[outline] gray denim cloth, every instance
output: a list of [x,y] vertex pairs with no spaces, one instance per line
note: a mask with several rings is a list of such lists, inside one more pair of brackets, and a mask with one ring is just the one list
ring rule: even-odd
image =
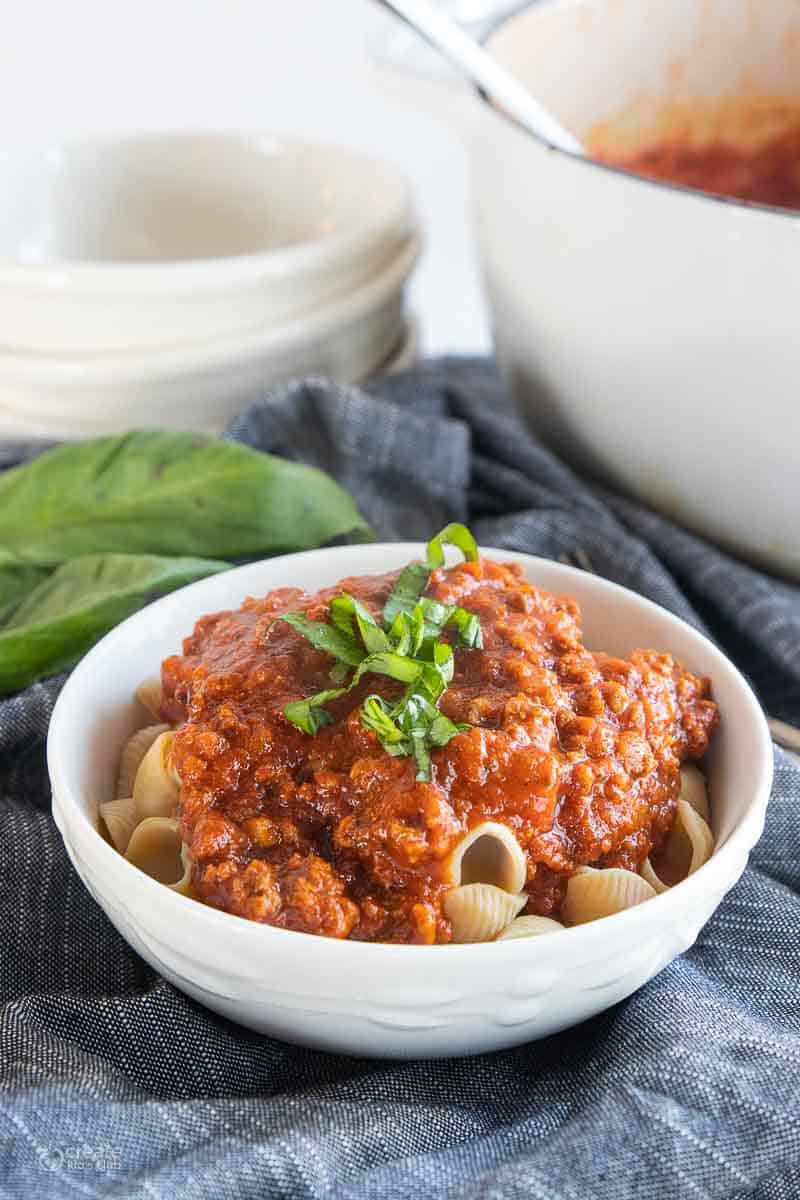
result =
[[[797,1200],[800,1182],[800,771],[779,751],[767,828],[747,871],[690,951],[629,1000],[574,1030],[506,1052],[456,1061],[391,1063],[342,1058],[290,1047],[228,1024],[168,986],[126,946],[71,870],[50,817],[42,741],[61,678],[0,704],[0,1197],[260,1198],[265,1196],[555,1200],[718,1198]],[[227,436],[322,466],[349,488],[383,539],[423,539],[451,519],[468,520],[482,543],[570,559],[643,593],[711,632],[750,676],[770,712],[800,725],[800,589],[747,567],[640,507],[581,482],[520,427],[489,363],[451,358],[382,382],[370,395],[312,380],[281,388],[234,421]]]

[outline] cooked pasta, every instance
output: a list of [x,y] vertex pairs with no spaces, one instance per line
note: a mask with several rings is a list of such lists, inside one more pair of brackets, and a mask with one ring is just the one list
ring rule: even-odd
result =
[[585,867],[578,870],[569,880],[561,912],[568,924],[582,924],[626,910],[654,897],[657,893],[641,876],[622,868],[595,869]]
[[446,914],[452,925],[454,942],[469,943],[490,941],[511,923],[528,901],[526,894],[515,895],[498,887],[484,883],[473,883],[453,888],[446,896],[444,901]]
[[136,698],[153,717],[160,719],[160,710],[162,690],[160,677],[155,676],[143,681],[135,691]]
[[185,895],[189,890],[191,873],[189,859],[181,839],[180,826],[176,820],[163,817],[149,817],[139,822],[132,835],[125,854],[126,859],[152,878]]
[[467,833],[451,856],[448,875],[454,885],[481,883],[491,884],[511,893],[520,893],[525,885],[527,866],[525,855],[515,836],[508,827],[496,822],[482,822]]
[[647,859],[642,869],[642,875],[657,892],[667,891],[669,887],[693,874],[710,858],[714,848],[714,838],[706,817],[710,815],[705,777],[695,768],[686,765],[681,772],[681,791],[676,810],[675,822],[657,866]]
[[658,895],[670,889],[667,884],[660,879],[653,867],[649,857],[645,861],[641,869],[641,877],[646,880]]
[[549,933],[562,931],[565,927],[560,923],[550,918],[532,915],[518,917],[502,930],[495,940],[500,941],[512,940],[537,937]]
[[714,846],[713,836],[707,823],[687,801],[680,799],[678,803],[675,824],[666,846],[665,859],[678,879],[682,879],[695,873],[711,856]]
[[132,797],[128,796],[100,804],[100,814],[105,824],[114,846],[119,852],[124,854],[127,848],[134,829],[139,820],[134,801]]
[[180,785],[178,777],[169,766],[168,757],[174,735],[171,730],[159,734],[145,755],[136,773],[133,788],[133,794],[139,819],[151,817],[171,817],[175,815]]
[[706,823],[710,823],[710,807],[708,797],[706,779],[699,769],[691,765],[684,765],[681,770],[681,782],[680,799],[686,801]]
[[168,731],[168,726],[161,724],[148,726],[134,733],[129,739],[121,755],[116,794],[117,799],[132,797],[134,781],[139,768],[147,752],[160,735]]
[[[191,894],[191,864],[176,817],[181,782],[169,759],[174,732],[164,724],[144,727],[128,739],[121,756],[116,799],[100,805],[100,813],[115,847],[139,869],[182,894]],[[453,886],[444,899],[444,910],[451,924],[454,943],[469,943],[528,939],[563,930],[564,923],[536,914],[519,915],[529,899],[523,891],[527,874],[527,857],[512,830],[497,821],[483,821],[471,828],[454,849],[443,873]],[[707,821],[709,810],[705,778],[696,767],[683,766],[674,826],[655,865],[648,856],[638,874],[622,868],[580,867],[568,880],[560,914],[568,925],[583,924],[633,907],[669,889],[669,885],[692,874],[709,859],[715,843]],[[150,712],[159,711],[160,682],[152,679],[137,689],[137,695]]]

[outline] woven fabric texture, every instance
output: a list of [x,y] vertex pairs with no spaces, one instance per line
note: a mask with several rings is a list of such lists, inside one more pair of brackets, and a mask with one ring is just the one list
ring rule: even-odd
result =
[[[0,703],[0,1197],[113,1197],[186,1200],[279,1197],[587,1200],[702,1198],[720,1200],[797,1200],[800,1186],[800,770],[779,750],[766,830],[741,881],[689,951],[629,1000],[575,1030],[507,1052],[456,1061],[392,1063],[340,1058],[272,1042],[216,1017],[163,982],[119,937],[73,873],[51,819],[42,744],[62,676]],[[630,502],[581,482],[520,426],[490,363],[449,358],[378,384],[370,394],[313,380],[280,388],[234,421],[226,436],[323,467],[349,488],[382,539],[425,539],[448,520],[467,520],[482,543],[568,559],[645,594],[711,633],[750,677],[770,713],[800,725],[800,589],[760,573]],[[0,470],[31,452],[0,447]]]

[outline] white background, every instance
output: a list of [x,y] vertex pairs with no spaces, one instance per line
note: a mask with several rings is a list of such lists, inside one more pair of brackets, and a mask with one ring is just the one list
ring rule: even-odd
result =
[[460,129],[474,101],[466,89],[430,83],[375,65],[367,48],[368,38],[385,33],[389,21],[370,0],[17,0],[6,8],[0,51],[0,140],[14,143],[96,131],[174,129],[250,129],[302,133],[375,151],[397,162],[413,182],[425,233],[426,252],[412,288],[412,306],[421,319],[425,350],[485,350],[489,340],[469,219],[467,167]]

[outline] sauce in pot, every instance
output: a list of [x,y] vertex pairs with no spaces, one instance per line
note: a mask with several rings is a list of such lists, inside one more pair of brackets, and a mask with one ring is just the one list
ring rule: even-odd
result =
[[758,147],[745,148],[723,141],[697,147],[680,139],[666,139],[626,156],[598,155],[601,159],[645,177],[667,181],[709,193],[800,211],[800,125],[793,129],[787,130]]

